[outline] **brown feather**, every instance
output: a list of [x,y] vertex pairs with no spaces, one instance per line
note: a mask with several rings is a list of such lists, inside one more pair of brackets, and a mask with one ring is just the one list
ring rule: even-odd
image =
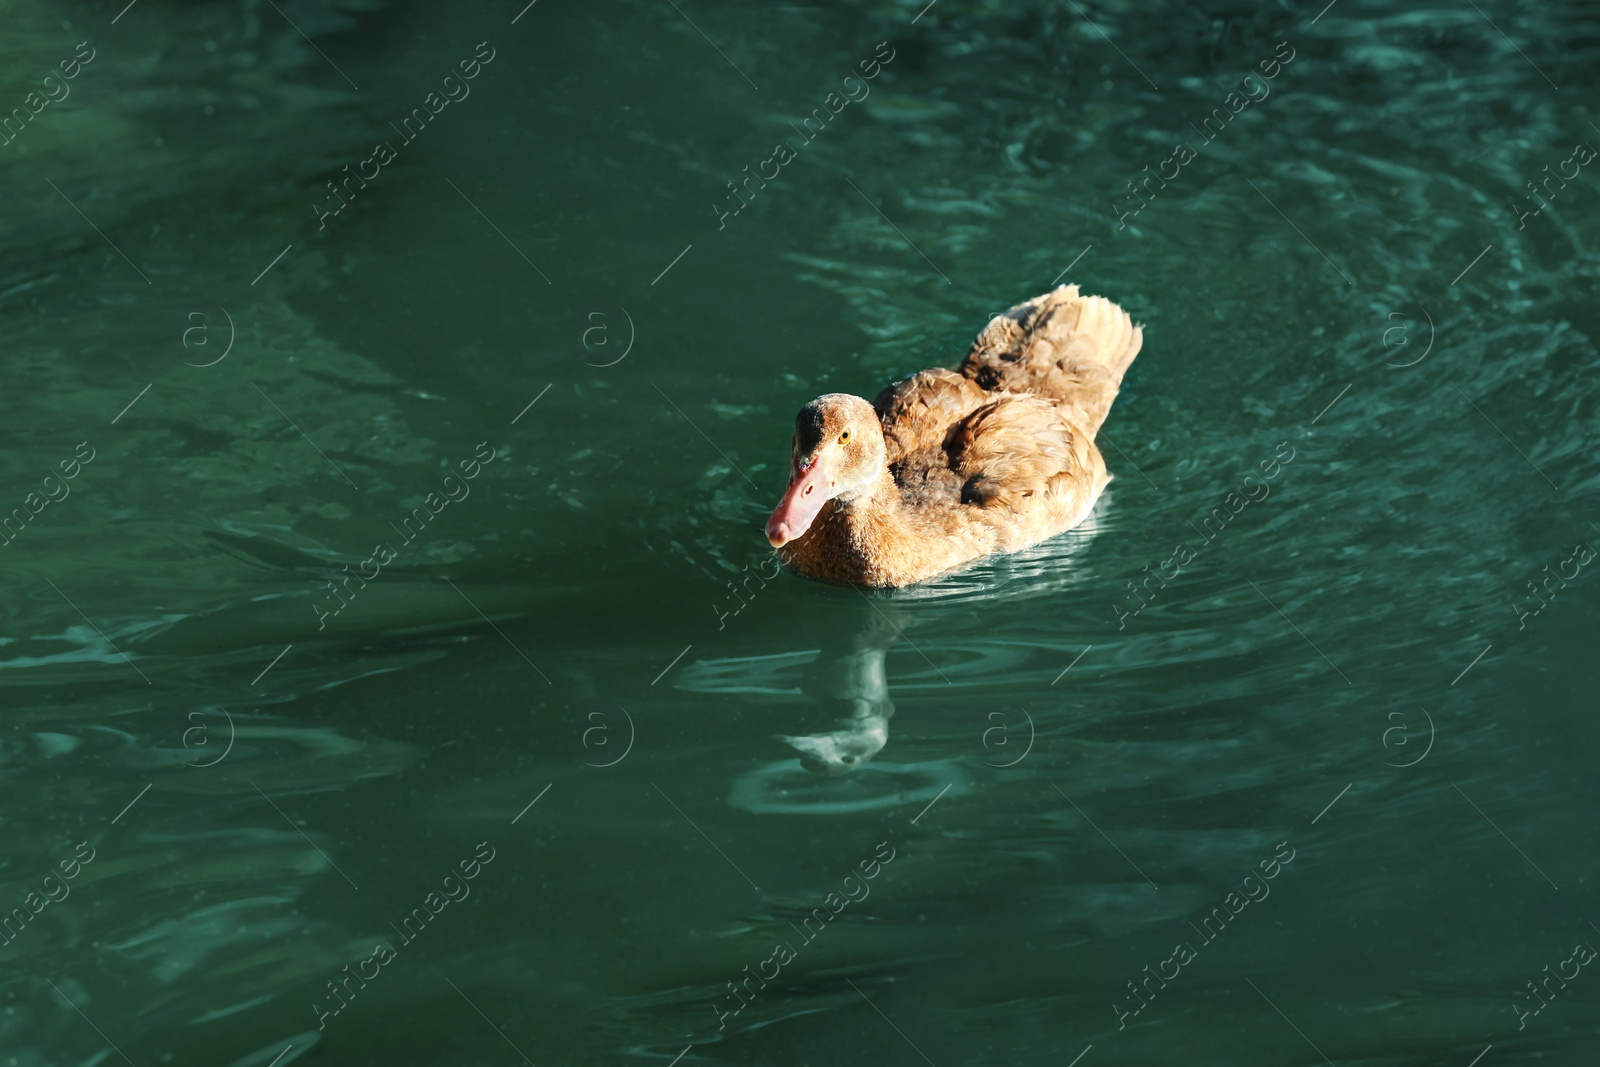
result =
[[1101,297],[1081,296],[1076,286],[1066,286],[1020,305],[995,318],[979,336],[958,370],[988,391],[1025,393],[1058,399],[1075,408],[1076,420],[1094,433],[1108,414],[1125,372],[1142,345],[1142,332],[1119,306]]
[[935,368],[922,371],[883,390],[873,402],[880,419],[888,451],[888,462],[892,465],[911,454],[942,449],[945,437],[953,425],[990,399],[983,389],[967,377],[945,368]]

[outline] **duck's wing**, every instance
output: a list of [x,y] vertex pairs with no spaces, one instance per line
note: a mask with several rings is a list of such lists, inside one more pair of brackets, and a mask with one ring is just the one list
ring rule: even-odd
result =
[[944,440],[955,424],[992,399],[971,379],[951,370],[937,368],[922,371],[885,388],[873,402],[882,426],[888,454],[887,461],[892,468],[902,466],[909,457],[920,457],[928,463],[937,458],[942,465]]
[[1025,393],[1057,400],[1068,406],[1076,421],[1091,434],[1097,431],[1108,413],[1126,371],[1142,346],[1142,331],[1120,306],[1102,297],[1081,295],[1076,285],[1063,286],[1017,306],[989,322],[958,369],[960,373],[990,393]]
[[1091,434],[1077,420],[1071,405],[1042,397],[1010,395],[983,406],[954,427],[947,445],[951,467],[959,482],[960,503],[981,511],[984,524],[999,527],[1003,541],[1012,546],[1031,543],[1081,519],[1110,478]]

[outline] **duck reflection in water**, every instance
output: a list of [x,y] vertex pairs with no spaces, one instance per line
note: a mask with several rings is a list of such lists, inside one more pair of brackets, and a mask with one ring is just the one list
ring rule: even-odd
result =
[[889,735],[888,722],[895,710],[889,697],[886,666],[886,651],[900,640],[904,615],[891,604],[858,604],[853,624],[838,627],[823,644],[815,660],[803,668],[801,690],[814,701],[830,728],[822,732],[798,736],[780,735],[780,739],[796,750],[805,769],[832,776],[848,774],[869,761],[886,746]]

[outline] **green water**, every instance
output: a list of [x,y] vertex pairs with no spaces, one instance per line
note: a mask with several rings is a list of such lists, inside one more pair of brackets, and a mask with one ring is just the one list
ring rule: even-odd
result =
[[[978,2],[737,5],[707,1],[424,5],[114,2],[5,5],[3,109],[19,108],[0,153],[0,462],[4,463],[3,824],[0,1065],[575,1064],[1591,1064],[1600,985],[1575,945],[1597,945],[1593,543],[1600,538],[1594,168],[1600,29],[1585,4],[1270,5]],[[773,574],[761,524],[783,487],[793,410],[823,391],[871,394],[896,375],[958,360],[988,316],[1062,279],[1123,303],[1147,337],[1102,439],[1115,480],[1089,524],[1040,548],[914,589],[870,596]]]

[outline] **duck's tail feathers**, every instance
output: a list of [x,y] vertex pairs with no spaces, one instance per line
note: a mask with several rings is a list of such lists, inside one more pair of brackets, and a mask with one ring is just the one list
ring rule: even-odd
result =
[[1076,285],[1066,285],[1025,302],[994,318],[979,336],[958,370],[987,391],[1031,394],[1051,398],[1076,408],[1080,422],[1092,433],[1103,423],[1126,371],[1142,347],[1142,330],[1119,305],[1102,297],[1082,295]]

